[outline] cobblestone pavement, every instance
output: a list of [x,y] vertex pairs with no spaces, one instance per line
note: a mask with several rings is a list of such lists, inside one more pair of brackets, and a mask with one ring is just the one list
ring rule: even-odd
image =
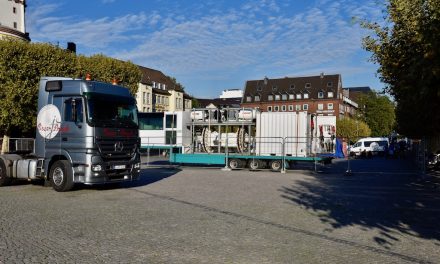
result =
[[58,193],[37,183],[22,183],[0,188],[0,263],[321,263],[440,263],[440,233],[439,229],[440,207],[440,191],[436,181],[430,178],[422,179],[403,160],[376,159],[352,161],[353,176],[344,176],[346,161],[339,161],[326,167],[320,167],[320,173],[297,169],[284,174],[266,171],[223,171],[217,168],[184,167],[174,168],[148,167],[143,169],[140,181],[120,186],[81,186],[72,192]]

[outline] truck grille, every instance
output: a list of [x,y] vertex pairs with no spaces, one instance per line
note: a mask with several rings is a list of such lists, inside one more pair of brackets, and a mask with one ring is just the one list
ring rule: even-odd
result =
[[127,160],[131,159],[137,150],[139,142],[138,138],[97,138],[97,145],[99,149],[100,154],[104,161],[120,161]]

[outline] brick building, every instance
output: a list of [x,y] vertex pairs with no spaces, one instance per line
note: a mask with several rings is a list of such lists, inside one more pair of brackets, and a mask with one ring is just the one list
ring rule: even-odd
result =
[[289,77],[274,79],[265,78],[261,80],[251,80],[246,82],[241,107],[258,108],[262,111],[288,112],[289,111],[305,111],[319,115],[335,116],[338,118],[354,115],[358,105],[343,94],[341,75],[337,74],[333,75],[326,75],[322,74],[319,76],[297,77]]

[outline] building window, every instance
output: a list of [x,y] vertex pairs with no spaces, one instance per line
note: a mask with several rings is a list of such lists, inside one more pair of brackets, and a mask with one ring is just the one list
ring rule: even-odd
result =
[[327,109],[332,110],[333,108],[333,103],[328,103],[327,105]]
[[277,112],[279,111],[279,106],[274,106],[274,111]]
[[311,83],[306,83],[305,86],[305,88],[311,88]]
[[295,105],[295,109],[296,111],[300,111],[301,109],[301,105]]
[[309,94],[308,93],[304,93],[303,96],[304,99],[308,99],[309,98]]
[[293,111],[293,105],[289,105],[288,107],[289,111]]
[[318,92],[318,98],[324,98],[324,93],[322,92]]
[[275,86],[272,86],[272,91],[277,91],[278,87],[277,89],[277,86],[273,85]]
[[262,86],[259,84],[257,87],[257,91],[262,91]]
[[301,94],[296,94],[296,99],[301,99],[302,98]]
[[268,101],[273,101],[273,95],[268,95]]
[[17,29],[17,22],[14,22],[13,27],[14,25],[14,29]]
[[328,98],[333,98],[334,95],[333,92],[328,92]]
[[272,112],[272,106],[268,106],[267,109],[268,112]]
[[254,99],[256,102],[260,101],[260,96],[256,95],[254,98]]
[[323,110],[323,104],[318,104],[318,110]]
[[303,110],[308,110],[308,104],[303,104]]
[[166,86],[167,85],[163,84],[163,89],[166,90]]
[[295,89],[295,85],[293,84],[290,85],[290,90],[294,90]]
[[146,100],[147,104],[150,104],[150,93],[147,93],[146,96]]
[[332,87],[332,82],[328,82],[327,85],[327,87]]
[[281,108],[284,113],[286,110],[286,105],[282,105],[282,108]]
[[16,11],[16,7],[13,7],[13,12],[15,15]]
[[143,92],[143,98],[142,96],[143,100],[143,104],[146,104],[146,92]]
[[282,100],[287,100],[287,94],[282,94]]
[[280,100],[280,95],[275,95],[275,100],[278,101]]
[[248,102],[251,102],[252,100],[251,96],[247,96],[246,99],[247,97],[246,101]]
[[289,100],[293,100],[294,98],[294,94],[289,94]]

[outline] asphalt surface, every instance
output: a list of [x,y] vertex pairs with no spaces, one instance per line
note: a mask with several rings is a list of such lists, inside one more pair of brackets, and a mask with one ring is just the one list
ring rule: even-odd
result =
[[314,165],[300,163],[297,168],[284,174],[267,171],[224,171],[217,168],[191,167],[170,167],[159,162],[144,164],[140,181],[119,186],[79,186],[72,192],[58,193],[37,183],[22,183],[0,188],[0,263],[440,263],[440,181],[434,177],[421,177],[408,160],[387,160],[382,157],[365,160],[352,160],[350,166],[353,173],[350,177],[343,173],[347,170],[347,161],[340,160],[326,166],[318,166],[318,172],[313,172]]

